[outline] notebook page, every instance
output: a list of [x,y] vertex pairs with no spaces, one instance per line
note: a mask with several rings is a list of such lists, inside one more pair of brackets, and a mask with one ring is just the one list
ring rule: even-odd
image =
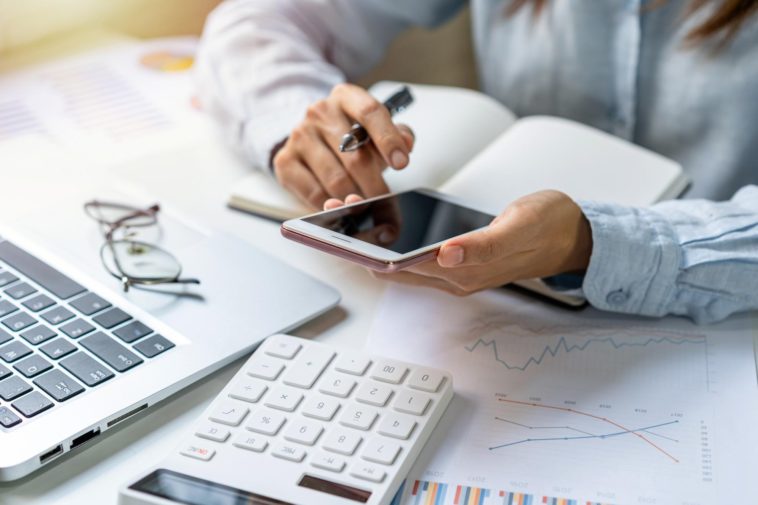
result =
[[590,127],[564,119],[536,116],[519,120],[516,124],[439,189],[444,192],[457,196],[494,214],[498,213],[511,201],[521,196],[543,189],[558,189],[576,199],[598,200],[637,206],[648,205],[667,197],[676,196],[687,184],[679,163]]

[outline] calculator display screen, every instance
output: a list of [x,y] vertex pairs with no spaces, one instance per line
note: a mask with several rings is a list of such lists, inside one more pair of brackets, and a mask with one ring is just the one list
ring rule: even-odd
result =
[[167,470],[163,469],[158,469],[128,488],[183,504],[192,505],[292,505],[293,504],[264,496]]
[[492,220],[493,216],[437,198],[432,195],[416,191],[408,191],[402,193],[304,218],[305,222],[402,254],[406,254],[468,232],[487,226]]

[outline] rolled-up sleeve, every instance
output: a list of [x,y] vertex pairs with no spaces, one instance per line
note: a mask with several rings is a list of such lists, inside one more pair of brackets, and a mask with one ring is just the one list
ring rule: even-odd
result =
[[442,22],[464,5],[463,0],[426,0],[422,2],[408,2],[404,0],[226,0],[208,17],[199,51],[195,74],[199,97],[203,108],[218,119],[230,143],[241,151],[254,166],[265,167],[272,147],[286,136],[303,116],[308,105],[327,95],[334,85],[361,74],[377,63],[394,37],[412,25],[434,25]]
[[718,321],[736,312],[758,308],[758,186],[748,186],[740,190],[730,201],[682,200],[668,201],[646,208],[634,208],[595,202],[579,202],[592,228],[593,252],[582,286],[583,294],[593,306],[610,311],[656,316],[669,314],[686,315],[700,323]]

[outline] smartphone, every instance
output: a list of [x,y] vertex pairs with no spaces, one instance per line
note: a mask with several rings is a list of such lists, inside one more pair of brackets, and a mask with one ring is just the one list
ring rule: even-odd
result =
[[493,220],[494,216],[461,203],[455,198],[427,189],[417,189],[373,198],[358,203],[284,222],[280,231],[284,237],[299,242],[381,272],[395,272],[435,257],[442,243],[450,238],[485,227]]

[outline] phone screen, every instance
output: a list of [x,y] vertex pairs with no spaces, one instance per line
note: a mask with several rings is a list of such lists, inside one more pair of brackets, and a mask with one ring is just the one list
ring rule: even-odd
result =
[[405,254],[488,225],[492,221],[493,216],[415,191],[409,191],[403,193],[309,217],[303,219],[308,223],[385,248],[400,254]]

